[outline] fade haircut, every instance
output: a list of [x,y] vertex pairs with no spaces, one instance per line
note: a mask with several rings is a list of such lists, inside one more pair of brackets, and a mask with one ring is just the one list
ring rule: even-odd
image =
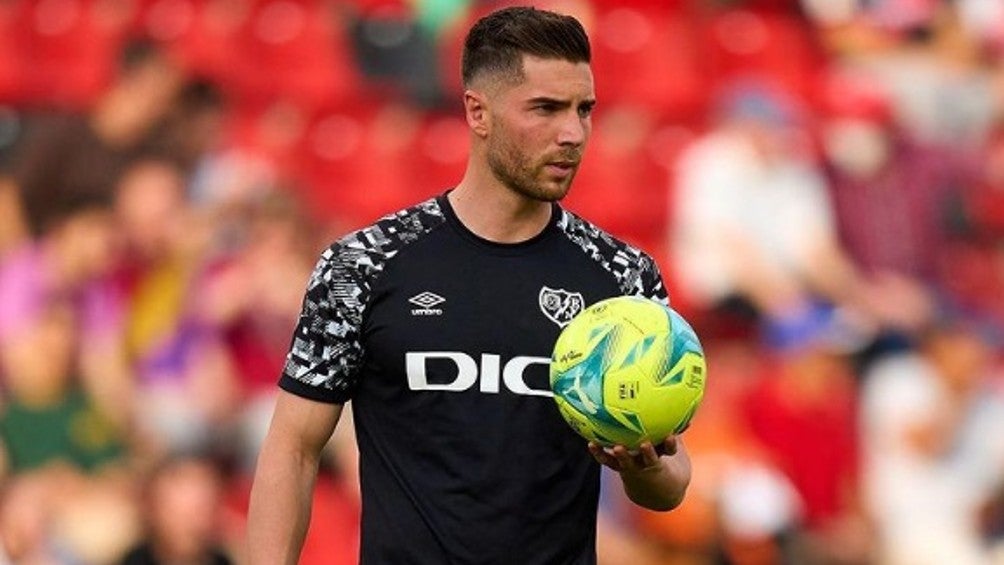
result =
[[557,59],[577,63],[589,63],[591,56],[589,40],[581,23],[573,17],[531,7],[508,7],[496,11],[482,18],[473,25],[466,38],[462,58],[462,80],[464,88],[469,88],[478,77],[485,75],[495,75],[509,82],[520,82],[523,78],[523,55],[529,55],[544,59]]

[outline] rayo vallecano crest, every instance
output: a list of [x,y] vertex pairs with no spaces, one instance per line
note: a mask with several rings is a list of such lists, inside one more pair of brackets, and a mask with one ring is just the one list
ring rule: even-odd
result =
[[566,326],[574,316],[583,310],[585,301],[581,293],[567,291],[563,289],[552,289],[544,285],[539,292],[539,305],[543,313],[560,327]]

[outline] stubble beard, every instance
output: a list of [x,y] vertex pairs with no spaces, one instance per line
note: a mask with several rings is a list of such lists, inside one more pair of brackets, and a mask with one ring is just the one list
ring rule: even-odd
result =
[[493,175],[505,186],[514,192],[527,198],[543,202],[556,202],[561,200],[567,195],[576,171],[572,172],[567,178],[559,181],[548,182],[543,180],[545,163],[537,164],[532,163],[525,153],[511,143],[489,144],[487,155],[487,161]]

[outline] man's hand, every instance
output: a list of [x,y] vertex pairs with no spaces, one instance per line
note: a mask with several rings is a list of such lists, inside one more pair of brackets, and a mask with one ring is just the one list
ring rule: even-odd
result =
[[631,453],[623,444],[605,448],[593,442],[589,443],[588,448],[593,457],[601,464],[619,473],[623,482],[626,494],[635,503],[652,510],[669,510],[679,505],[682,501],[691,476],[691,467],[689,457],[678,435],[671,435],[656,446],[647,441],[640,445],[637,452]]
[[672,456],[676,454],[678,449],[677,435],[671,435],[657,446],[647,441],[640,444],[637,452],[633,453],[624,446],[620,445],[605,448],[594,442],[589,442],[588,447],[594,458],[600,463],[620,473],[629,472],[640,472],[662,466],[659,459],[663,455]]

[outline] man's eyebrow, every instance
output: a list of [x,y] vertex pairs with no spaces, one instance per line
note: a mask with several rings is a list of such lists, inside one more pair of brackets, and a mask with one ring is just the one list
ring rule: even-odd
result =
[[539,96],[531,98],[526,102],[529,104],[546,104],[564,106],[570,105],[571,101],[567,99],[559,99],[551,97],[545,96]]
[[[547,104],[559,106],[570,106],[573,102],[569,99],[560,99],[547,96],[539,96],[528,99],[525,103],[529,104]],[[591,106],[596,104],[596,98],[587,98],[578,103],[581,105]]]

